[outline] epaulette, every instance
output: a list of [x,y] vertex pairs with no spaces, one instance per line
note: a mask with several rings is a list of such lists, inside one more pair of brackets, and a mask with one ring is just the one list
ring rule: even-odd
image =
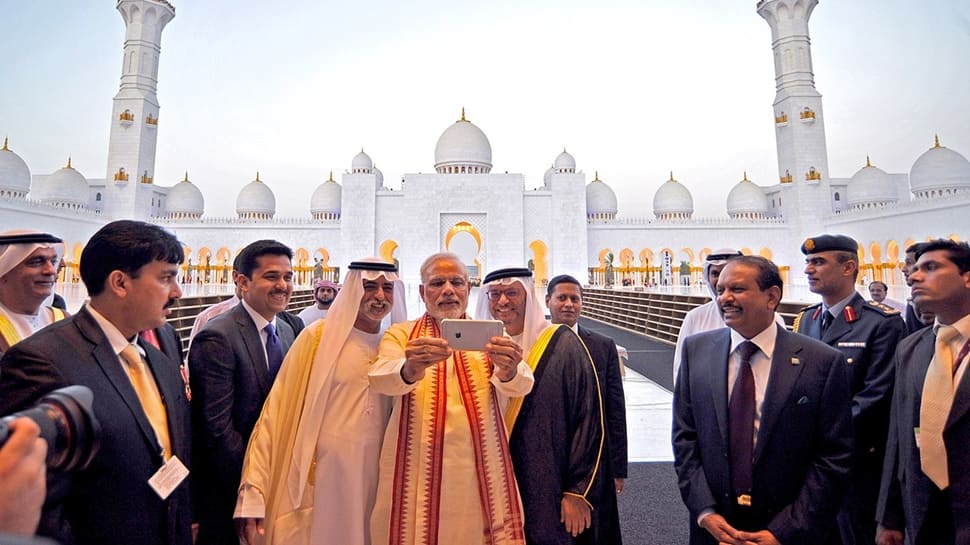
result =
[[867,301],[867,304],[862,307],[877,312],[885,316],[890,316],[899,315],[901,311],[879,302],[873,301]]
[[804,317],[805,313],[817,307],[821,307],[821,303],[817,303],[802,308],[795,317],[793,322],[792,331],[797,332],[801,321]]

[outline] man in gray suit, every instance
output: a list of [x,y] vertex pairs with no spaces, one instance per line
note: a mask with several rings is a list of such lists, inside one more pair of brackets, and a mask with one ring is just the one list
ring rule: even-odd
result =
[[782,295],[782,281],[776,265],[760,256],[742,256],[729,261],[717,283],[718,304],[727,328],[697,334],[685,340],[682,364],[674,392],[673,446],[680,490],[691,517],[689,542],[693,545],[724,543],[733,545],[766,544],[804,545],[819,543],[834,524],[851,461],[852,434],[849,390],[842,353],[813,339],[792,333],[775,323],[774,314]]
[[970,438],[970,384],[965,379],[970,349],[970,245],[941,239],[928,243],[918,251],[916,266],[909,274],[914,302],[919,308],[936,313],[934,325],[911,335],[900,343],[895,354],[896,379],[881,490],[877,510],[879,525],[876,541],[881,545],[902,545],[905,533],[906,543],[913,545],[970,544],[970,456],[967,452]]
[[197,444],[195,463],[198,469],[199,485],[195,488],[199,526],[198,544],[238,544],[233,515],[245,451],[250,435],[287,350],[294,341],[294,331],[285,321],[276,317],[287,307],[293,288],[292,251],[280,242],[260,239],[244,248],[238,257],[239,269],[235,279],[242,295],[240,304],[207,323],[193,340],[188,356],[193,403],[192,411],[194,432]]

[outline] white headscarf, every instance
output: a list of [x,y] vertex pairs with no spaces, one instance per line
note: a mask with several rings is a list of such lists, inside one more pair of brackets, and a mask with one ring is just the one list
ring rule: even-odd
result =
[[[364,292],[363,281],[384,278],[394,283],[392,307],[389,324],[386,317],[380,328],[382,333],[390,324],[406,320],[407,314],[404,287],[396,272],[387,270],[378,270],[377,266],[385,267],[389,264],[383,259],[372,257],[352,262],[343,282],[342,288],[337,294],[324,321],[324,331],[314,357],[306,391],[305,410],[298,425],[297,437],[302,439],[294,447],[294,463],[287,479],[292,505],[299,505],[311,465],[321,422],[328,403],[331,389],[324,386],[330,381],[341,351],[350,335],[357,318]],[[366,268],[368,263],[377,265],[374,269]]]
[[[514,269],[522,272],[522,276],[506,276],[483,284],[480,291],[478,303],[476,307],[475,319],[490,320],[495,319],[492,314],[489,302],[488,291],[488,286],[506,286],[518,283],[526,293],[524,324],[521,340],[523,352],[527,355],[543,330],[551,324],[545,318],[545,312],[543,304],[538,300],[532,275],[527,269]],[[511,273],[512,269],[499,269],[488,274],[485,278],[507,270]]]
[[49,234],[32,230],[18,229],[0,232],[0,277],[5,275],[20,264],[38,248],[51,248],[55,250],[59,262],[63,252],[62,240]]
[[709,270],[712,265],[724,266],[731,258],[743,255],[740,251],[730,248],[724,248],[714,251],[705,258],[705,263],[703,269],[703,281],[707,286],[713,297],[716,301],[717,296],[716,287],[709,284]]

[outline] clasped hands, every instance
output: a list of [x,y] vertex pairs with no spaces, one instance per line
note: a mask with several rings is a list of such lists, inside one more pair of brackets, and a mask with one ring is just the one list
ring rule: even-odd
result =
[[[450,357],[453,351],[445,339],[432,337],[410,339],[405,349],[405,362],[401,370],[402,378],[409,383],[413,383],[423,378],[428,368]],[[523,356],[522,349],[513,341],[506,337],[497,336],[491,338],[485,347],[485,352],[493,366],[495,375],[504,382],[512,380],[516,375],[517,367]]]

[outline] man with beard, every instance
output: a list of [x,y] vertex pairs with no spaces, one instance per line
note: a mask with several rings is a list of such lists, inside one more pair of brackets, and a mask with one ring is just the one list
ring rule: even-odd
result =
[[535,379],[533,390],[527,397],[513,399],[506,417],[512,428],[509,441],[513,464],[523,501],[526,541],[530,545],[606,544],[611,542],[609,510],[601,508],[605,487],[613,487],[613,481],[605,479],[603,460],[604,438],[602,401],[595,367],[585,346],[571,329],[561,325],[549,326],[535,292],[531,271],[526,268],[507,268],[490,272],[484,277],[478,317],[502,320],[508,335],[522,344]]
[[852,440],[850,397],[845,371],[845,358],[840,352],[816,340],[789,332],[774,321],[774,314],[781,299],[783,285],[777,266],[760,256],[744,256],[731,259],[717,280],[718,304],[727,327],[687,337],[673,398],[673,447],[681,494],[690,514],[690,544],[769,545],[812,545],[820,543],[834,524],[851,462]]
[[329,310],[339,290],[338,286],[334,283],[328,280],[319,280],[315,282],[315,289],[314,294],[315,304],[309,306],[301,311],[298,316],[303,322],[307,326],[320,319],[326,318]]
[[805,256],[805,272],[810,290],[821,296],[822,302],[804,308],[795,319],[793,331],[820,340],[845,354],[852,398],[852,413],[855,432],[855,457],[845,501],[838,515],[838,531],[842,545],[871,545],[875,539],[875,511],[887,438],[894,378],[893,358],[898,342],[906,335],[904,323],[897,310],[876,302],[868,302],[856,291],[855,285],[859,272],[857,241],[847,236],[827,234],[808,238],[800,248]]
[[0,233],[0,356],[13,345],[67,315],[63,310],[51,307],[43,307],[43,303],[53,292],[62,250],[62,240],[50,234],[25,230],[17,230]]
[[244,519],[240,534],[245,544],[255,545],[257,535],[262,536],[261,544],[306,545],[331,542],[346,545],[370,545],[369,519],[376,499],[379,453],[391,406],[391,399],[370,392],[367,375],[382,335],[381,320],[393,311],[392,322],[406,320],[403,285],[397,277],[397,267],[376,257],[350,263],[344,289],[337,295],[327,320],[313,322],[295,342],[260,415],[247,450],[236,513],[237,519]]
[[245,247],[238,257],[239,269],[235,279],[242,294],[242,301],[230,311],[209,321],[194,339],[188,356],[193,404],[193,426],[197,445],[195,462],[199,484],[195,487],[199,528],[198,541],[200,545],[239,543],[233,517],[245,450],[251,433],[286,353],[295,338],[292,328],[276,315],[286,308],[293,290],[292,250],[277,241],[261,239]]
[[155,225],[122,219],[105,225],[88,241],[80,256],[80,273],[91,300],[75,314],[14,345],[0,363],[0,415],[24,409],[52,390],[74,384],[89,387],[94,394],[94,413],[101,426],[100,449],[86,468],[67,473],[49,473],[47,499],[37,534],[65,543],[120,545],[190,545],[192,517],[188,480],[184,477],[153,489],[149,479],[186,472],[191,459],[190,411],[176,363],[137,336],[138,332],[162,326],[181,293],[177,280],[178,268],[184,257],[182,246],[172,234]]
[[441,319],[464,319],[470,287],[467,268],[455,254],[441,253],[430,256],[422,265],[419,291],[428,311],[417,320],[391,326],[381,342],[378,357],[369,374],[372,390],[393,398],[393,408],[382,446],[377,500],[371,520],[371,537],[374,543],[404,545],[422,543],[491,544],[524,544],[522,508],[509,453],[503,410],[510,398],[524,396],[532,389],[533,375],[522,359],[522,349],[510,339],[493,336],[483,351],[456,351],[440,336]]

